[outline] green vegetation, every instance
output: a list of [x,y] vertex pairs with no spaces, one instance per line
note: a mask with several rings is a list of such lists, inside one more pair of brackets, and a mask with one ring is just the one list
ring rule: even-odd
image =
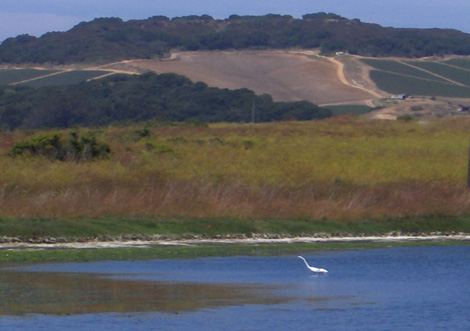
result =
[[269,95],[256,95],[248,89],[233,90],[212,88],[201,82],[193,83],[186,77],[173,74],[161,74],[147,73],[142,75],[118,75],[69,86],[48,87],[37,89],[25,87],[11,87],[0,89],[0,128],[11,130],[18,128],[32,129],[37,128],[66,128],[74,126],[96,126],[127,121],[182,122],[248,122],[252,120],[252,107],[256,104],[256,122],[263,122],[285,120],[308,120],[329,117],[331,112],[306,101],[294,102],[273,102]]
[[76,162],[80,162],[100,158],[107,158],[110,151],[109,145],[105,143],[98,143],[95,136],[83,136],[79,137],[77,132],[74,131],[70,132],[71,139],[67,140],[63,139],[62,134],[57,133],[31,138],[26,141],[16,143],[9,152],[9,156],[16,157],[20,156],[27,157],[43,157],[52,160],[57,160],[61,161],[68,160],[72,160]]
[[443,63],[459,67],[466,69],[470,69],[470,61],[466,59],[461,59],[455,58],[443,62]]
[[412,218],[356,221],[342,221],[295,219],[262,219],[204,218],[167,218],[133,217],[81,218],[32,218],[26,219],[0,218],[0,233],[5,236],[25,239],[37,239],[43,237],[51,237],[66,240],[74,240],[88,238],[105,238],[122,236],[126,239],[158,236],[171,239],[180,239],[188,237],[214,238],[218,237],[243,235],[248,238],[258,234],[272,234],[284,236],[313,235],[320,233],[332,236],[370,236],[387,234],[392,232],[406,234],[438,232],[461,232],[470,233],[470,217],[433,216]]
[[330,105],[322,107],[331,111],[333,115],[341,115],[348,114],[359,115],[364,114],[372,110],[374,108],[364,105],[356,105],[353,104],[349,105]]
[[361,61],[370,66],[378,70],[392,73],[397,74],[434,81],[445,82],[445,80],[440,77],[419,69],[398,61],[378,59],[361,59]]
[[442,76],[455,82],[462,84],[466,86],[470,86],[470,71],[467,69],[457,68],[448,65],[444,63],[437,62],[415,61],[407,62],[414,66],[422,68],[436,75]]
[[376,24],[364,23],[357,19],[350,20],[335,14],[318,13],[304,15],[302,19],[296,19],[288,15],[243,16],[233,15],[223,20],[212,19],[209,15],[180,17],[171,19],[162,16],[152,17],[146,20],[133,20],[125,22],[118,18],[101,18],[79,24],[67,32],[52,32],[38,38],[27,35],[22,35],[5,40],[0,46],[0,63],[59,63],[98,62],[103,63],[134,58],[149,58],[165,56],[172,49],[199,50],[257,49],[264,48],[277,49],[300,48],[307,49],[320,48],[324,54],[331,54],[338,51],[367,56],[385,56],[416,57],[451,54],[465,55],[470,53],[470,35],[455,30],[425,29],[406,29],[384,28]]
[[405,115],[397,117],[398,122],[399,121],[408,122],[413,121],[416,119],[409,115]]
[[459,98],[470,98],[470,86],[462,86],[449,83],[441,83],[434,81],[418,79],[382,71],[372,70],[370,74],[371,79],[376,83],[378,88],[392,94],[406,94],[430,96],[439,96]]

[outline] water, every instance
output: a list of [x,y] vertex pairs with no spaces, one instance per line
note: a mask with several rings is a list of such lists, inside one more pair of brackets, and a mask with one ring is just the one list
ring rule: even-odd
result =
[[[3,282],[15,287],[15,293],[29,284],[37,284],[19,295],[27,296],[29,292],[46,298],[34,305],[32,297],[27,299],[31,309],[20,316],[4,312],[14,304],[0,306],[0,326],[0,330],[64,330],[220,330],[321,330],[443,330],[468,330],[470,325],[470,246],[449,246],[445,247],[394,248],[370,250],[303,254],[312,265],[329,269],[328,275],[313,276],[296,256],[211,258],[188,260],[158,260],[146,261],[55,264],[31,266],[2,272],[12,276]],[[7,296],[11,302],[26,307],[16,296]],[[51,301],[60,301],[61,311],[53,312],[59,308],[47,305]],[[17,284],[22,277],[26,280]]]

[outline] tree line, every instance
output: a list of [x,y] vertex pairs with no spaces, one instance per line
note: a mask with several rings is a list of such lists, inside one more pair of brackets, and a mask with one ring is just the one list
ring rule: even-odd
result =
[[300,20],[288,15],[241,16],[233,15],[223,20],[215,19],[207,15],[170,18],[163,16],[157,16],[144,20],[136,20],[124,21],[118,18],[99,18],[89,22],[83,22],[66,32],[50,32],[38,38],[26,34],[5,40],[0,46],[0,63],[58,63],[97,62],[102,63],[126,59],[162,57],[173,49],[188,50],[275,49],[301,48],[305,49],[320,48],[325,55],[339,51],[366,56],[385,56],[418,57],[449,54],[466,55],[470,54],[470,35],[456,30],[442,29],[386,28],[376,24],[363,23],[358,19],[350,20],[335,14],[317,13],[304,15]]
[[158,123],[169,122],[249,122],[253,120],[257,122],[264,122],[284,120],[306,120],[326,118],[332,116],[332,112],[307,101],[291,102],[274,102],[269,94],[257,95],[252,91],[247,89],[232,90],[209,87],[201,82],[194,83],[184,76],[173,74],[164,74],[146,73],[141,75],[131,75],[117,74],[103,79],[86,82],[71,86],[35,88],[9,86],[0,88],[0,129],[7,130],[45,128],[66,128],[76,126],[101,126],[129,121],[140,122],[151,120]]

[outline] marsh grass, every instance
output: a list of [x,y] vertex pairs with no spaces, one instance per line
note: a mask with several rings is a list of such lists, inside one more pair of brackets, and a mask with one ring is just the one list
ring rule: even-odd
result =
[[325,219],[337,221],[417,217],[431,215],[462,215],[470,212],[470,195],[465,185],[466,181],[470,121],[465,119],[445,120],[433,122],[371,122],[348,116],[344,116],[321,121],[260,124],[214,124],[207,127],[147,127],[144,135],[135,134],[143,130],[141,126],[117,127],[79,130],[81,134],[91,134],[110,145],[113,155],[107,160],[79,163],[54,161],[38,158],[11,158],[6,154],[15,143],[34,136],[57,131],[39,132],[20,131],[0,134],[0,216],[21,219],[45,218],[49,219],[127,217],[165,218],[300,219]]

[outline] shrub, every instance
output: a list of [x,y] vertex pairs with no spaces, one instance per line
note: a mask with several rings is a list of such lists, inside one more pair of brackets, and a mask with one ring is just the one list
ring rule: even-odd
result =
[[255,146],[255,142],[253,140],[249,139],[246,139],[242,141],[242,145],[244,146],[245,150],[246,150],[250,149]]
[[96,137],[91,135],[79,136],[77,132],[73,131],[70,134],[71,138],[67,140],[63,138],[62,133],[54,133],[32,138],[26,141],[16,143],[8,154],[13,157],[22,156],[43,157],[48,159],[61,161],[70,160],[78,162],[86,161],[96,158],[106,158],[111,151],[108,144],[97,142]]
[[64,160],[66,154],[62,142],[62,134],[58,133],[52,133],[54,134],[45,135],[37,137],[34,137],[26,141],[16,143],[12,148],[9,153],[10,156],[40,156],[51,159]]
[[424,109],[422,106],[416,105],[415,106],[411,106],[410,109],[413,111],[420,111]]
[[147,151],[150,151],[156,154],[163,154],[167,153],[172,154],[174,153],[173,149],[166,145],[161,143],[157,144],[150,143],[146,143],[146,147]]
[[85,161],[90,160],[94,158],[107,158],[111,151],[109,146],[107,143],[103,143],[97,142],[96,137],[91,135],[87,135],[79,137],[77,132],[74,131],[70,133],[72,137],[68,142],[65,148],[70,159],[77,162]]
[[405,115],[397,117],[397,120],[407,122],[412,121],[415,119],[412,116],[408,115]]
[[151,136],[151,133],[149,129],[148,128],[144,128],[142,129],[138,129],[133,132],[139,137],[142,138]]

